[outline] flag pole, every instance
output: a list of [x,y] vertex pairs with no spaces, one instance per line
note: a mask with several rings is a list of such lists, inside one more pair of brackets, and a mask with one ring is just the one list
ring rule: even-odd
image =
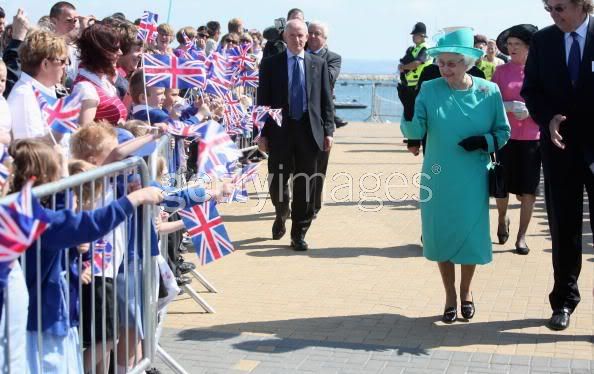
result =
[[169,4],[167,20],[168,25],[170,23],[170,19],[172,10],[172,4],[173,0],[169,0]]
[[143,82],[144,95],[145,97],[145,108],[147,119],[147,121],[150,128],[152,126],[150,117],[149,108],[147,102],[148,98],[146,81],[145,64],[145,56],[143,52],[142,61]]

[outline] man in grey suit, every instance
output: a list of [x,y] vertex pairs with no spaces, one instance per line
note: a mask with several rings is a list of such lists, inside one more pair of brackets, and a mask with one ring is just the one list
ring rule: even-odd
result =
[[[309,34],[308,45],[308,52],[318,56],[326,60],[331,89],[334,90],[334,87],[340,73],[342,60],[340,55],[329,50],[327,45],[328,31],[327,25],[317,21],[309,23],[308,30]],[[330,151],[322,151],[317,164],[317,172],[316,185],[314,199],[314,218],[316,218],[318,213],[321,209],[324,182],[329,159]],[[342,120],[338,119],[334,111],[334,121],[337,127]]]
[[[290,211],[292,221],[291,236],[291,246],[298,251],[308,250],[308,246],[304,239],[314,215],[313,195],[315,190],[315,175],[317,171],[317,161],[321,151],[329,151],[333,143],[334,124],[333,119],[334,109],[327,64],[325,59],[305,52],[305,45],[308,39],[308,29],[302,20],[292,20],[287,23],[283,36],[287,47],[286,51],[263,59],[260,68],[260,82],[258,90],[258,105],[262,105],[282,109],[282,123],[279,127],[272,119],[268,119],[262,130],[259,146],[261,150],[268,151],[269,190],[276,214],[272,230],[273,239],[281,239],[286,232],[285,223]],[[293,185],[291,209],[289,209],[289,194],[288,183],[291,176]]]

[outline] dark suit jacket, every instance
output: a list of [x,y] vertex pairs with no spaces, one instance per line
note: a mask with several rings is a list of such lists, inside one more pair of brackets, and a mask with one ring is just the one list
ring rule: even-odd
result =
[[316,55],[326,60],[328,68],[330,83],[332,90],[333,90],[336,82],[340,73],[342,60],[340,55],[336,53],[331,51],[326,47],[325,47]]
[[584,50],[581,63],[579,78],[575,88],[572,87],[567,67],[564,34],[559,28],[554,25],[543,29],[533,35],[528,58],[525,68],[525,76],[521,94],[525,101],[531,116],[540,126],[543,133],[542,139],[550,141],[549,122],[558,113],[566,116],[567,120],[561,124],[561,133],[567,146],[582,152],[591,153],[594,145],[594,74],[593,70],[594,52],[594,19],[590,17]]
[[[334,128],[333,116],[334,110],[328,70],[327,64],[325,60],[317,56],[305,52],[304,63],[307,101],[309,120],[313,136],[319,148],[323,150],[324,136],[333,136]],[[288,136],[289,98],[287,52],[279,54],[263,59],[260,66],[260,80],[258,90],[258,105],[265,105],[275,109],[282,108],[283,125],[279,127],[269,118],[262,131],[262,135],[272,142],[286,140]]]

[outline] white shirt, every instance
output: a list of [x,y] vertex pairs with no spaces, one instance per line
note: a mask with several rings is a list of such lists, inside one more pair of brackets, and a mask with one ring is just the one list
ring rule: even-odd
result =
[[1,94],[0,97],[0,131],[8,133],[10,133],[12,125],[10,109],[7,103],[7,102]]
[[37,89],[47,95],[55,98],[56,96],[54,87],[47,87],[42,84],[26,73],[22,72],[20,77],[13,88],[7,100],[12,119],[12,129],[13,139],[33,138],[43,136],[48,132],[47,126],[42,116],[41,110],[34,92],[34,88]]
[[[585,20],[575,31],[578,35],[577,39],[580,47],[580,56],[582,59],[585,46],[586,37],[590,18],[588,15]],[[566,62],[569,63],[569,56],[571,47],[573,43],[573,38],[570,33],[565,33],[565,44],[566,58]]]
[[[302,92],[303,98],[303,112],[307,112],[307,101],[305,73],[305,69],[304,62],[305,52],[301,51],[297,56],[299,57],[298,59],[299,67],[301,71],[301,85],[303,93]],[[294,61],[293,57],[297,55],[293,54],[287,47],[288,76],[288,80],[289,84],[288,86],[289,92],[289,101],[290,97],[292,84],[293,69]]]
[[99,95],[93,83],[102,88],[109,97],[117,96],[117,89],[108,79],[106,75],[100,76],[83,68],[79,68],[79,74],[92,82],[80,81],[73,88],[72,95],[81,94],[81,101],[88,100],[93,100],[99,103]]

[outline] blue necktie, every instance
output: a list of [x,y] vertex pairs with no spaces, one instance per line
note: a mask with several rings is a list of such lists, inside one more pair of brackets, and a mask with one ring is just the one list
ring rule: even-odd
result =
[[293,57],[294,61],[293,66],[291,87],[290,92],[291,92],[290,109],[291,118],[295,120],[301,119],[303,112],[303,102],[304,102],[302,86],[301,85],[301,71],[299,65],[299,59],[298,55]]
[[570,49],[568,63],[568,68],[571,81],[573,86],[575,86],[578,80],[579,76],[580,65],[581,59],[581,55],[580,46],[578,40],[578,34],[575,32],[571,32],[570,36],[574,39]]

